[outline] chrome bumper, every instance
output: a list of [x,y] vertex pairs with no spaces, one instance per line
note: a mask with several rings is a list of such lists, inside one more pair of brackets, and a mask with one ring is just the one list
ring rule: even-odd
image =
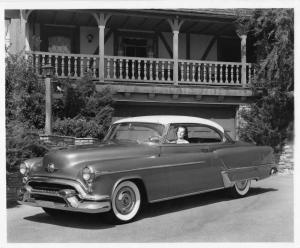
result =
[[[18,195],[18,203],[31,206],[38,207],[42,207],[62,210],[71,211],[83,212],[88,213],[98,213],[107,212],[111,210],[111,205],[109,197],[107,196],[94,195],[85,193],[86,194],[81,194],[83,189],[81,189],[81,192],[69,189],[63,189],[56,192],[51,191],[39,190],[34,189],[26,184],[24,187],[19,190]],[[63,184],[68,184],[68,180],[54,179],[47,180],[43,178],[36,181],[45,181],[49,182],[53,181],[58,182],[63,182]],[[59,202],[48,200],[47,201],[47,197],[54,197],[60,200]],[[46,199],[35,199],[37,195],[42,197]]]

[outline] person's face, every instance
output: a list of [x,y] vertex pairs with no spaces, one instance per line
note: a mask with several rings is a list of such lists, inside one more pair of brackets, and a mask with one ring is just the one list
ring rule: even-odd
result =
[[177,131],[177,135],[178,139],[183,139],[185,134],[185,129],[181,127],[179,127]]

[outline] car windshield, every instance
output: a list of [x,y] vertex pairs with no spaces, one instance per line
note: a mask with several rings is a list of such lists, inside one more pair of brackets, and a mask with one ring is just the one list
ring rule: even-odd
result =
[[115,141],[148,142],[159,142],[162,136],[164,128],[164,125],[161,124],[151,123],[127,122],[125,123],[118,123],[113,125],[104,140],[105,141]]

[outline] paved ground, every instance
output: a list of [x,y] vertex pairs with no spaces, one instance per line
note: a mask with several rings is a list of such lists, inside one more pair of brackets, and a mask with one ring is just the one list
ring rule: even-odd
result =
[[252,190],[248,197],[240,199],[232,199],[225,196],[223,191],[218,191],[149,205],[137,221],[124,225],[114,226],[103,221],[103,215],[92,216],[79,214],[65,217],[58,220],[51,218],[40,209],[27,206],[19,206],[7,209],[7,242],[16,242],[20,243],[33,242],[43,243],[48,242],[138,242],[293,242],[293,175],[278,175],[252,184]]

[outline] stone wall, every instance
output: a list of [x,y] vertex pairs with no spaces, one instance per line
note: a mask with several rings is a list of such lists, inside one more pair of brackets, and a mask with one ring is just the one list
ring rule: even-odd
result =
[[289,142],[284,146],[282,154],[280,156],[278,165],[279,173],[281,173],[288,174],[293,173],[294,167],[294,146],[293,142]]
[[13,202],[17,200],[17,191],[22,185],[22,178],[20,173],[18,172],[11,173],[7,172],[6,175],[7,193],[7,202]]

